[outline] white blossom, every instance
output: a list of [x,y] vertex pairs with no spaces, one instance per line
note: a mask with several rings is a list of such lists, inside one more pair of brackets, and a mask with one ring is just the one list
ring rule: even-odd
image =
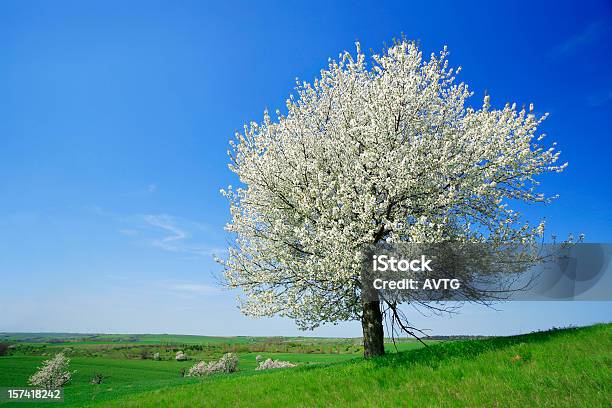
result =
[[322,323],[359,318],[361,305],[359,299],[360,256],[365,246],[378,242],[438,242],[453,239],[494,242],[532,242],[543,230],[543,223],[532,229],[512,207],[519,201],[537,203],[551,200],[536,191],[538,174],[562,171],[567,164],[558,165],[559,151],[537,144],[541,137],[536,131],[546,115],[539,117],[523,108],[518,112],[515,103],[495,110],[487,94],[479,110],[466,103],[473,92],[455,78],[456,71],[448,67],[447,49],[427,59],[414,43],[402,40],[368,62],[358,46],[356,56],[346,52],[327,66],[313,83],[297,83],[297,95],[286,100],[287,113],[273,119],[266,110],[260,123],[252,122],[231,142],[230,167],[242,184],[222,191],[229,200],[232,219],[226,229],[237,238],[223,263],[228,286],[242,288],[241,311],[253,316],[283,315],[293,318],[302,328],[313,328]]
[[286,361],[274,360],[270,358],[269,358],[264,361],[259,363],[259,364],[256,368],[256,370],[279,369],[277,368],[289,368],[296,367],[296,364]]
[[63,386],[70,381],[73,372],[68,371],[68,367],[70,362],[69,358],[65,357],[63,353],[58,353],[51,359],[42,362],[42,366],[38,368],[37,372],[30,377],[27,383],[32,386],[48,389],[56,389]]
[[231,373],[237,371],[238,357],[235,353],[225,353],[219,360],[208,362],[201,361],[190,368],[186,376],[201,376],[219,373]]

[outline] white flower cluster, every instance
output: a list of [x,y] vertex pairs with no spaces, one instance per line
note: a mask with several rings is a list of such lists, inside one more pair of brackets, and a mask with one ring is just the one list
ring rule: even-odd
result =
[[182,351],[178,351],[175,357],[176,361],[183,361],[188,360],[188,356],[184,353]]
[[44,361],[38,371],[29,378],[28,382],[31,386],[44,388],[47,389],[54,389],[59,388],[66,384],[71,378],[73,372],[68,371],[68,367],[71,359],[66,358],[63,353],[58,353],[51,359]]
[[154,352],[153,359],[154,360],[156,360],[157,361],[161,359],[160,354],[161,353],[157,352],[155,354]]
[[270,358],[269,358],[264,361],[259,363],[259,364],[256,368],[256,370],[265,370],[270,369],[287,368],[296,367],[296,364],[286,361],[274,360]]
[[237,371],[238,357],[235,353],[227,353],[218,360],[205,363],[207,362],[202,361],[196,364],[189,369],[187,376],[202,376],[219,373],[231,373]]
[[544,224],[529,225],[510,206],[520,201],[538,203],[550,200],[536,190],[536,176],[549,172],[561,172],[567,164],[557,165],[559,151],[539,145],[544,136],[535,133],[546,115],[536,117],[531,106],[518,110],[515,103],[493,110],[488,94],[479,110],[466,103],[472,93],[466,84],[456,82],[457,69],[449,68],[446,50],[426,58],[414,43],[402,40],[368,62],[358,46],[355,57],[346,51],[330,64],[313,83],[297,84],[297,97],[287,99],[287,114],[278,113],[275,121],[265,111],[262,123],[253,122],[231,142],[230,168],[239,178],[242,186],[221,191],[229,200],[232,219],[226,229],[237,237],[226,259],[222,260],[228,285],[241,288],[246,296],[240,300],[242,312],[255,316],[281,315],[294,318],[302,328],[313,328],[322,323],[359,318],[361,309],[360,284],[361,256],[367,246],[382,242],[411,242],[426,243],[456,240],[497,243],[531,243],[544,232]]

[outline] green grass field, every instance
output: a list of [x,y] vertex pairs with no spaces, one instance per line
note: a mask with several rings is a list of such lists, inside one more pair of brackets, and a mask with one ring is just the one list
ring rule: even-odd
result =
[[[309,340],[311,348],[309,353],[240,352],[240,372],[200,379],[182,378],[178,374],[179,367],[190,367],[194,362],[158,361],[120,358],[95,357],[72,357],[71,369],[78,371],[70,385],[65,388],[66,402],[61,406],[143,407],[246,406],[279,407],[344,406],[383,407],[416,406],[523,407],[527,406],[612,407],[612,324],[560,330],[518,336],[464,341],[440,342],[424,349],[414,342],[400,343],[400,353],[393,352],[384,357],[365,361],[356,353],[322,353],[319,344],[326,350],[330,342],[337,346],[336,351],[345,349],[352,340],[340,339]],[[0,386],[24,385],[28,377],[45,356],[13,355],[0,358]],[[256,354],[299,363],[297,368],[259,372],[254,370]],[[89,380],[96,371],[109,377],[100,385],[90,385]],[[202,349],[202,353],[215,350],[209,357],[213,358],[227,347],[219,341],[213,349]],[[27,406],[31,404],[18,403],[2,406]],[[295,338],[287,343],[296,344]]]
[[[77,371],[65,389],[65,402],[61,406],[82,406],[93,402],[113,400],[131,394],[194,383],[197,379],[183,378],[180,373],[181,369],[186,370],[198,361],[216,359],[228,351],[239,353],[240,358],[239,369],[242,374],[255,371],[257,355],[288,361],[304,366],[334,363],[359,358],[362,352],[361,339],[293,337],[223,337],[143,334],[135,335],[98,335],[51,333],[0,333],[0,342],[12,344],[10,356],[0,357],[0,386],[26,386],[29,377],[43,361],[62,351],[71,359],[71,370]],[[396,345],[399,350],[415,349],[422,346],[413,340],[404,340]],[[178,350],[186,352],[190,357],[189,361],[178,362],[173,359]],[[101,385],[93,385],[89,382],[97,372],[105,377]],[[160,353],[162,361],[152,361],[153,353]],[[389,351],[395,351],[394,347],[389,343]]]

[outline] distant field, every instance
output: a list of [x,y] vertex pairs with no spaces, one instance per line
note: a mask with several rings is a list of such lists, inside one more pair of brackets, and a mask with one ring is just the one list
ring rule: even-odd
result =
[[[240,358],[239,368],[242,374],[255,373],[256,355],[293,362],[303,366],[326,364],[346,361],[360,357],[362,352],[361,339],[294,337],[224,337],[144,334],[132,335],[99,335],[52,333],[1,333],[0,341],[12,344],[9,356],[0,357],[0,386],[26,386],[29,377],[43,361],[61,351],[71,359],[71,370],[78,370],[71,382],[65,389],[65,403],[61,406],[82,406],[95,401],[106,401],[137,393],[199,382],[197,379],[183,378],[180,373],[182,369],[186,370],[199,360],[207,361],[218,358],[226,352],[236,352]],[[397,344],[397,350],[408,350],[422,347],[417,341],[405,339]],[[184,351],[190,357],[189,361],[176,362],[174,356],[178,350]],[[90,379],[97,373],[104,375],[105,379],[101,385],[90,385]],[[161,355],[161,361],[152,360],[154,352]],[[389,352],[395,351],[395,346],[388,344]],[[22,407],[32,404],[18,403]]]
[[330,344],[345,343],[360,344],[362,339],[302,337],[263,337],[241,336],[220,337],[212,336],[165,334],[100,334],[58,333],[0,333],[0,341],[36,343],[55,343],[62,344],[66,343],[77,344],[116,343],[166,344],[246,344],[280,342],[290,342],[312,344]]
[[[305,339],[303,344],[296,338],[252,338],[258,346],[264,344],[274,348],[287,344],[291,345],[288,352],[261,352],[237,351],[240,356],[239,372],[200,379],[180,378],[179,369],[191,366],[196,360],[216,358],[226,349],[236,346],[249,347],[244,343],[212,342],[192,345],[194,361],[178,362],[169,359],[176,346],[161,342],[154,346],[144,343],[153,340],[145,335],[139,344],[131,344],[138,350],[157,347],[161,350],[169,350],[164,361],[119,357],[113,344],[73,344],[72,369],[79,370],[70,385],[65,388],[66,403],[61,406],[143,407],[153,406],[168,407],[220,406],[225,407],[277,406],[290,407],[333,406],[393,407],[404,406],[450,406],[488,407],[563,406],[612,407],[612,324],[603,324],[584,328],[559,330],[520,336],[432,343],[431,347],[425,348],[414,342],[400,343],[401,352],[366,361],[353,349],[353,339]],[[45,357],[21,354],[0,358],[0,386],[24,385],[28,377]],[[299,363],[297,368],[260,372],[254,371],[256,354]],[[77,354],[108,347],[105,352],[114,357],[84,357]],[[109,377],[101,385],[90,385],[89,380],[98,371]],[[45,343],[48,353],[61,345]],[[21,343],[24,352],[32,343]],[[306,347],[306,352],[297,352],[299,347]],[[22,403],[13,406],[29,406]]]
[[[61,351],[71,357],[100,357],[126,359],[150,359],[154,353],[160,353],[163,359],[172,359],[178,350],[186,352],[194,358],[207,359],[227,352],[244,353],[278,353],[301,354],[346,354],[357,355],[363,352],[360,338],[271,337],[224,337],[144,334],[134,335],[96,335],[74,334],[40,333],[0,333],[0,342],[11,343],[16,347],[11,355],[50,356]],[[402,351],[420,347],[414,339],[399,339],[394,346],[389,340],[389,349]],[[439,340],[431,340],[431,344]]]

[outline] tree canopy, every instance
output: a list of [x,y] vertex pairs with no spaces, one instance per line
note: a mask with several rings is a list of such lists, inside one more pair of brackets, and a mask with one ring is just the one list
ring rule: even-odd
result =
[[432,243],[453,240],[530,243],[543,233],[544,224],[529,224],[516,209],[516,202],[545,202],[551,199],[538,192],[536,176],[548,172],[561,172],[567,164],[558,165],[559,153],[555,148],[540,145],[544,136],[536,132],[546,115],[536,116],[532,105],[518,109],[515,103],[494,110],[487,94],[481,106],[476,108],[467,103],[472,93],[466,84],[455,79],[460,69],[449,68],[447,48],[426,58],[416,44],[402,39],[379,55],[367,59],[357,43],[356,55],[345,51],[312,82],[297,83],[296,93],[286,101],[286,113],[277,112],[274,120],[266,110],[260,123],[252,122],[230,143],[231,170],[239,177],[240,185],[222,191],[229,200],[232,220],[226,227],[236,239],[223,262],[228,285],[242,288],[241,309],[252,316],[282,315],[292,318],[303,328],[313,328],[322,323],[364,318],[360,296],[360,258],[366,246],[380,242],[405,242]]

